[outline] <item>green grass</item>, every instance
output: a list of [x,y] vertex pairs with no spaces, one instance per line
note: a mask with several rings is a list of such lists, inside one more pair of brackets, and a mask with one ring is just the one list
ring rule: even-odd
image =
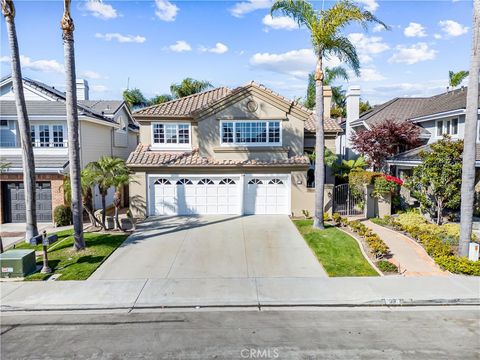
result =
[[386,227],[390,224],[389,223],[387,220],[380,218],[369,218],[370,221],[378,225]]
[[295,220],[294,222],[298,229],[325,269],[329,276],[337,277],[346,276],[378,276],[378,273],[375,271],[364,257],[356,240],[333,226],[326,224],[326,230],[317,230],[312,228],[313,220]]
[[[57,233],[59,240],[49,247],[48,255],[49,265],[53,272],[52,274],[42,274],[38,272],[26,277],[25,280],[44,280],[54,273],[57,274],[62,274],[57,280],[84,280],[88,278],[115,249],[127,238],[128,234],[84,233],[84,238],[86,242],[86,249],[78,252],[73,250],[73,230],[66,230]],[[35,249],[37,252],[43,250],[41,245],[34,247],[24,243],[15,247],[18,249]],[[37,257],[37,265],[43,265],[43,256]]]

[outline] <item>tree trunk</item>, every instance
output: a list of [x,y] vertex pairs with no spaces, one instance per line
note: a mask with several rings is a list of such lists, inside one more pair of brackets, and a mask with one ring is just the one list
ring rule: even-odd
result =
[[35,171],[34,156],[30,131],[30,125],[25,102],[18,44],[14,19],[15,11],[14,6],[12,1],[2,1],[2,11],[6,21],[7,30],[11,55],[11,63],[13,90],[14,91],[18,123],[22,152],[23,174],[26,210],[26,232],[25,236],[27,241],[38,234],[36,214],[36,190]]
[[102,209],[102,223],[105,229],[107,228],[106,223],[106,192],[102,190],[104,190],[103,188],[101,191]]
[[437,225],[441,225],[442,221],[443,207],[443,203],[441,202],[437,202]]
[[114,218],[116,230],[117,229],[124,231],[123,230],[119,221],[119,211],[121,204],[121,193],[118,191],[116,191],[114,196],[113,203],[115,207],[115,211]]
[[468,257],[469,242],[471,242],[474,199],[475,173],[476,143],[477,131],[479,82],[480,54],[480,22],[480,0],[474,0],[472,33],[473,34],[468,87],[466,111],[464,138],[464,144],[462,170],[461,197],[461,216],[460,225],[459,256]]
[[74,250],[80,250],[85,248],[85,242],[83,236],[83,209],[81,186],[81,170],[80,157],[79,128],[77,106],[76,83],[74,43],[73,33],[74,29],[73,21],[70,16],[70,0],[64,0],[65,10],[62,20],[61,25],[63,32],[64,54],[66,81],[66,102],[67,120],[70,174],[71,188],[71,197],[72,215],[74,230]]
[[318,57],[315,76],[316,86],[316,103],[315,107],[316,129],[316,139],[315,152],[316,156],[315,161],[315,212],[313,228],[324,229],[324,222],[323,218],[324,208],[324,190],[325,180],[324,149],[325,145],[324,134],[324,114],[323,91],[322,55]]
[[0,254],[4,252],[3,241],[0,235]]

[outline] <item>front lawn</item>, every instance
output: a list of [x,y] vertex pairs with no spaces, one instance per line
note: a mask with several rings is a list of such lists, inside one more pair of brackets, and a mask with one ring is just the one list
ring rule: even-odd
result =
[[[86,280],[101,264],[128,236],[128,234],[84,233],[84,237],[86,242],[86,249],[78,252],[73,250],[73,230],[66,230],[57,233],[59,238],[57,242],[53,244],[49,247],[48,255],[49,265],[53,272],[52,274],[42,274],[38,272],[26,277],[25,280],[43,280],[54,274],[62,274],[57,280]],[[42,245],[34,247],[24,243],[15,247],[18,249],[34,249],[37,251],[42,251]],[[43,265],[43,256],[37,257],[37,265]]]
[[312,228],[313,220],[295,220],[294,223],[327,272],[329,276],[378,276],[379,274],[375,271],[364,257],[356,240],[333,226],[326,224],[326,230],[317,230]]

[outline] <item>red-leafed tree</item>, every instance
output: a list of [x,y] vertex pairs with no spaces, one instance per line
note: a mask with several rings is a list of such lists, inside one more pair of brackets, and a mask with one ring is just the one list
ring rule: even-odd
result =
[[420,134],[420,128],[412,123],[408,122],[402,122],[386,120],[378,124],[372,126],[370,130],[366,130],[352,134],[351,139],[353,148],[363,156],[364,156],[368,163],[372,165],[377,169],[384,167],[386,159],[399,153],[419,146],[421,145]]

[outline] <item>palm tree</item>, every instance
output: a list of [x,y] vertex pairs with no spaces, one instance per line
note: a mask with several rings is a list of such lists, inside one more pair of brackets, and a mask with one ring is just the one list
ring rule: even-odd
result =
[[314,50],[317,60],[315,73],[316,91],[315,109],[316,115],[316,144],[315,187],[315,213],[313,226],[320,229],[324,228],[323,218],[324,204],[324,180],[325,176],[324,157],[324,149],[325,145],[324,134],[323,93],[324,76],[323,69],[323,59],[330,56],[337,56],[344,63],[351,67],[355,74],[359,76],[360,62],[355,47],[341,32],[346,26],[352,23],[360,23],[365,29],[369,23],[378,23],[387,28],[387,26],[368,11],[363,11],[348,0],[343,0],[336,3],[328,10],[314,10],[311,4],[304,0],[276,0],[271,9],[271,14],[279,12],[294,19],[299,25],[307,28],[310,32]]
[[66,104],[68,137],[69,155],[69,162],[71,185],[71,199],[72,217],[74,229],[74,250],[80,250],[85,248],[85,242],[83,236],[83,217],[81,183],[80,149],[79,138],[79,130],[77,106],[76,83],[74,43],[74,25],[73,20],[70,15],[70,6],[71,0],[64,0],[64,13],[61,22],[61,28],[63,32],[64,55],[66,82]]
[[178,84],[173,84],[170,86],[170,90],[174,98],[181,98],[187,96],[204,91],[213,86],[207,81],[203,81],[197,80],[190,78],[185,78]]
[[[98,223],[102,228],[103,226],[96,218],[94,214],[93,203],[93,189],[96,184],[95,181],[95,174],[88,169],[83,169],[81,172],[81,189],[82,193],[83,207],[87,213],[91,222],[92,226],[97,227]],[[70,178],[66,176],[63,183],[64,196],[68,204],[71,205],[71,185]]]
[[119,158],[107,156],[103,156],[97,161],[87,164],[87,169],[92,172],[94,180],[98,188],[102,201],[102,221],[103,227],[106,227],[106,198],[109,188],[116,185],[116,176],[122,176],[129,173],[129,170],[126,165],[124,160]]
[[473,10],[473,22],[472,31],[473,35],[470,65],[470,72],[467,96],[464,138],[464,145],[462,165],[461,202],[461,210],[459,252],[459,256],[468,256],[469,244],[472,233],[473,204],[474,198],[475,174],[476,143],[477,131],[477,117],[479,102],[478,103],[479,87],[480,51],[480,0],[475,0]]
[[[343,68],[339,66],[331,68],[326,67],[325,72],[324,85],[332,85],[334,81],[340,78],[348,82],[349,78],[347,71]],[[304,105],[309,109],[313,109],[315,106],[315,85],[316,87],[315,78],[315,71],[309,74],[307,93],[307,97]],[[332,100],[336,107],[340,108],[344,106],[344,102],[345,98],[344,93],[341,86],[332,86]]]
[[114,193],[113,203],[115,207],[114,219],[115,225],[117,229],[123,230],[119,221],[119,212],[121,204],[121,194],[123,187],[127,185],[134,180],[131,174],[129,169],[125,166],[121,166],[116,169],[117,173],[114,178],[113,183],[115,187],[115,195]]
[[140,89],[136,88],[132,89],[128,89],[124,90],[123,94],[123,98],[125,102],[130,109],[134,109],[146,106],[148,102],[147,101]]
[[172,100],[174,98],[169,94],[161,94],[163,95],[158,95],[152,98],[148,101],[148,105],[155,105],[164,103]]
[[449,71],[449,86],[453,88],[454,88],[460,85],[465,78],[469,75],[469,72],[463,70],[458,72]]
[[22,154],[23,170],[23,178],[25,193],[26,215],[26,240],[38,235],[36,213],[36,192],[35,169],[33,149],[30,132],[30,125],[25,100],[23,88],[22,74],[21,70],[18,44],[14,19],[15,15],[15,8],[12,0],[1,0],[2,12],[5,18],[11,54],[11,63],[13,88],[15,99]]

